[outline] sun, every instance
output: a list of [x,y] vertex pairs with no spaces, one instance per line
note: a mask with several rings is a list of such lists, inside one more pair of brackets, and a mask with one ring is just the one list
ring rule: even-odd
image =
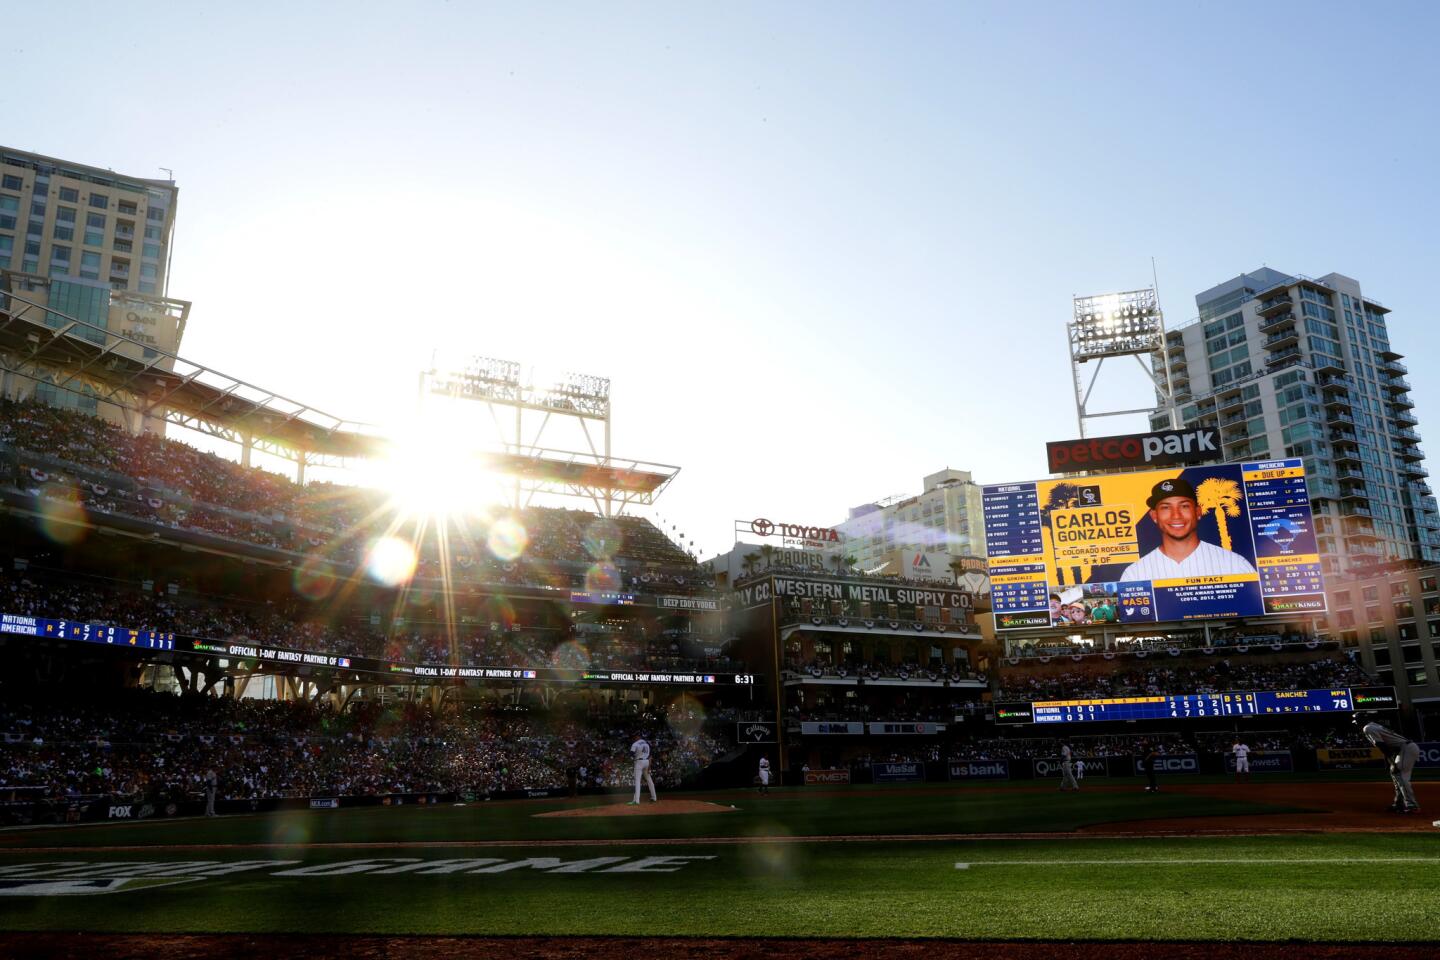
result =
[[483,456],[468,441],[465,429],[434,417],[417,417],[388,431],[390,441],[385,455],[367,465],[367,485],[386,494],[392,511],[401,516],[438,518],[482,513],[495,502],[495,475],[486,469]]

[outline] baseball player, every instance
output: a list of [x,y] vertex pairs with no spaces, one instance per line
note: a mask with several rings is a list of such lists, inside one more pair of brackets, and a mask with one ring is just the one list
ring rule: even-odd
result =
[[1085,773],[1086,765],[1084,760],[1077,758],[1075,763],[1075,767],[1077,784],[1083,781]]
[[638,805],[641,800],[641,791],[642,779],[648,786],[652,802],[658,802],[658,798],[653,780],[649,771],[650,766],[651,748],[647,740],[641,734],[634,742],[631,747],[632,756],[634,760],[634,775],[635,787],[634,798],[628,805]]
[[1367,740],[1384,754],[1394,787],[1394,802],[1386,809],[1398,813],[1417,813],[1420,808],[1411,784],[1411,774],[1419,756],[1419,748],[1417,744],[1373,720],[1368,721],[1356,714],[1355,722]]
[[1194,488],[1185,478],[1160,480],[1153,488],[1147,503],[1150,518],[1160,533],[1161,543],[1121,572],[1120,581],[1150,581],[1200,576],[1255,574],[1255,568],[1241,555],[1202,540],[1199,535],[1198,524],[1201,515]]
[[1060,791],[1078,790],[1079,786],[1075,776],[1075,769],[1073,753],[1071,746],[1067,743],[1061,746],[1061,761],[1062,781]]
[[1236,783],[1240,782],[1242,773],[1248,779],[1250,772],[1248,757],[1250,748],[1237,737],[1231,749],[1235,762]]
[[206,802],[205,817],[216,817],[215,803],[218,787],[218,777],[215,770],[212,768],[207,770],[203,782],[204,794]]
[[758,775],[759,783],[759,792],[762,794],[768,794],[768,787],[770,782],[771,772],[770,763],[767,755],[762,755],[759,761]]

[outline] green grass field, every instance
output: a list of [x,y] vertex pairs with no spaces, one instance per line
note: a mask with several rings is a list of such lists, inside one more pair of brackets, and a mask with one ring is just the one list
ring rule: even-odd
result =
[[[197,820],[36,829],[0,832],[0,929],[110,932],[255,932],[546,935],[1029,938],[1207,940],[1426,941],[1440,938],[1440,831],[1178,838],[932,839],[931,834],[1055,831],[1148,818],[1282,813],[1289,809],[1215,796],[1096,791],[1075,796],[1019,787],[962,791],[868,790],[820,796],[797,791],[760,798],[749,792],[706,796],[737,811],[716,814],[595,818],[536,818],[535,814],[603,800],[355,809]],[[904,834],[908,839],[864,840],[872,834]]]

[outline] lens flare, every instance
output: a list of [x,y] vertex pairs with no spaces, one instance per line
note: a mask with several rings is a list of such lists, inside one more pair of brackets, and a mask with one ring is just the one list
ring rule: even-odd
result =
[[294,591],[305,599],[314,602],[327,598],[335,587],[335,577],[327,571],[327,562],[320,557],[310,554],[293,573],[292,580]]
[[589,555],[597,561],[607,561],[616,555],[619,551],[623,540],[623,536],[617,524],[610,520],[601,518],[589,524],[583,536],[583,545]]
[[398,538],[389,536],[380,538],[372,543],[367,555],[366,568],[368,575],[377,582],[391,586],[396,586],[409,580],[413,574],[417,563],[416,552],[410,543]]
[[622,579],[618,569],[611,564],[602,562],[594,564],[587,570],[585,577],[585,590],[589,592],[599,592],[619,590],[622,585]]
[[75,544],[83,540],[87,532],[85,525],[86,512],[80,501],[77,491],[71,488],[51,485],[39,500],[40,526],[45,535],[55,543],[66,546]]
[[577,640],[570,640],[559,645],[552,654],[551,665],[556,668],[563,669],[584,670],[590,668],[590,658],[584,646]]
[[500,518],[491,525],[487,538],[487,547],[494,556],[504,562],[513,562],[521,557],[528,545],[528,533],[522,524],[512,518]]

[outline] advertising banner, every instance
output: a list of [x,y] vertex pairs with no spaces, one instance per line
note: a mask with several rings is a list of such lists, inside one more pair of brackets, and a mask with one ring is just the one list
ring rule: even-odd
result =
[[824,785],[847,784],[851,782],[850,769],[831,769],[809,770],[805,771],[804,776],[805,785]]
[[1426,768],[1435,768],[1440,767],[1440,742],[1418,742],[1420,753],[1416,766]]
[[872,763],[872,774],[874,783],[925,782],[925,769],[923,763],[913,762]]
[[993,607],[997,629],[1050,627],[1069,630],[1081,625],[1132,624],[1324,612],[1327,607],[1302,460],[1284,459],[986,486],[983,497]]
[[1369,768],[1383,768],[1387,765],[1384,756],[1379,750],[1373,747],[1362,747],[1358,748],[1319,748],[1316,752],[1318,768],[1322,770],[1343,770]]
[[949,765],[949,776],[952,781],[1007,780],[1010,776],[1009,759],[993,760],[951,761]]
[[806,721],[801,723],[801,732],[805,735],[862,735],[864,731],[864,723],[856,721]]
[[1213,428],[1198,428],[1186,431],[1171,431],[1047,442],[1047,458],[1050,473],[1063,473],[1104,468],[1133,467],[1153,467],[1214,461],[1220,458],[1220,432]]
[[[1294,767],[1292,754],[1288,751],[1251,751],[1248,756],[1250,772],[1255,773],[1286,773],[1293,772]],[[1235,773],[1236,759],[1234,755],[1228,753],[1224,755],[1225,768],[1228,773]]]
[[739,722],[737,726],[737,739],[739,743],[746,744],[773,743],[777,742],[776,733],[776,725],[772,722]]
[[[1033,776],[1038,779],[1045,778],[1058,778],[1062,777],[1061,758],[1057,756],[1046,758],[1037,758],[1032,760],[1032,766]],[[1079,776],[1078,763],[1083,761],[1085,765],[1083,773],[1086,780],[1095,777],[1108,777],[1109,773],[1106,760],[1102,758],[1077,758],[1077,777]]]
[[[1157,774],[1198,774],[1200,770],[1200,764],[1198,756],[1193,754],[1170,754],[1158,756],[1155,760],[1155,767]],[[1134,757],[1134,772],[1138,775],[1144,775],[1143,761],[1142,757]]]
[[671,596],[657,596],[656,606],[662,609],[705,611],[719,611],[719,601],[714,598],[705,597]]

